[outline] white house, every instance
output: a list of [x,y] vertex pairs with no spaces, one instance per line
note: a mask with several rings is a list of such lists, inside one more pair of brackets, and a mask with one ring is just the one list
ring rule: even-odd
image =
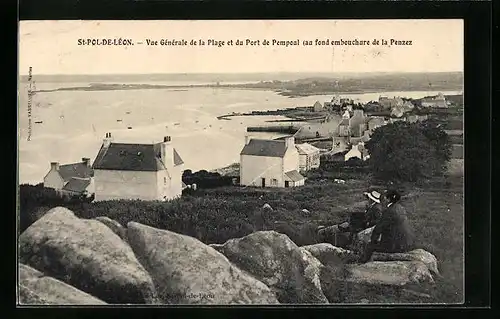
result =
[[183,187],[182,179],[183,161],[172,144],[170,135],[163,138],[163,142],[152,144],[139,144],[117,143],[112,142],[111,133],[107,133],[102,145],[93,164],[95,185],[95,201],[123,199],[158,200],[170,200],[181,196]]
[[82,158],[82,162],[61,165],[57,162],[51,162],[51,167],[48,173],[45,175],[43,183],[44,187],[53,188],[60,194],[73,195],[92,195],[94,192],[94,182],[93,177],[94,173],[90,164],[90,158]]
[[301,144],[297,144],[295,145],[298,151],[299,155],[299,171],[307,171],[315,168],[319,168],[320,164],[320,150],[312,145],[307,143],[303,143]]
[[422,99],[421,102],[422,107],[430,107],[445,108],[449,106],[443,94],[440,92],[437,96],[431,97],[427,97]]
[[358,142],[360,143],[354,144],[353,143],[352,147],[344,156],[345,161],[347,161],[352,158],[356,157],[363,160],[367,160],[369,157],[368,151],[366,149],[363,142]]
[[299,153],[295,145],[294,136],[283,139],[272,140],[260,139],[252,139],[246,136],[245,144],[240,154],[240,185],[247,186],[272,187],[292,187],[304,185],[305,179],[299,172]]

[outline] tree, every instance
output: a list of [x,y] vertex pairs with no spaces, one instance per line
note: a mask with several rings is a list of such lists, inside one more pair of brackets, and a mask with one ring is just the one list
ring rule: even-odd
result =
[[451,146],[443,134],[445,134],[440,128],[429,123],[409,123],[401,121],[377,128],[373,133],[369,141],[365,145],[370,155],[369,165],[376,178],[384,180],[416,181],[422,178],[428,178],[434,175],[438,175],[444,172],[445,165],[449,157],[448,148],[451,153]]

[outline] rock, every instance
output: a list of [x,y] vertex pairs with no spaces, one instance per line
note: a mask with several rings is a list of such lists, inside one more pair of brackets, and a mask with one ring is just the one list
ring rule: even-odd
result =
[[227,258],[214,249],[194,238],[164,230],[157,229],[134,222],[130,222],[127,226],[128,242],[138,257],[152,276],[158,290],[159,296],[164,303],[173,304],[179,303],[186,304],[277,304],[278,302],[273,292],[264,284],[231,264]]
[[31,266],[50,276],[67,283],[108,303],[135,304],[156,303],[155,292],[152,280],[144,268],[136,258],[131,248],[106,226],[97,220],[78,219],[72,212],[66,208],[58,207],[51,210],[20,235],[19,242],[19,250],[20,262]]
[[274,209],[267,203],[263,205],[262,209],[267,210],[273,211],[272,210]]
[[345,264],[343,267],[343,273],[341,278],[336,278],[336,279],[350,282],[375,285],[403,286],[408,284],[423,283],[433,283],[434,281],[432,276],[429,270],[425,264],[419,261],[397,261],[385,262],[376,261],[363,264]]
[[[300,249],[300,250],[305,267],[304,272],[304,276],[307,280],[313,284],[313,286],[306,285],[305,288],[310,288],[302,292],[305,300],[318,300],[318,302],[328,303],[328,301],[322,292],[321,279],[321,275],[323,264],[308,251],[304,249]],[[317,293],[321,291],[321,295]]]
[[316,258],[325,266],[334,266],[342,264],[354,255],[352,251],[337,247],[332,245],[328,243],[313,244],[315,245],[302,246],[301,248],[309,252]]
[[267,285],[274,291],[281,303],[323,303],[328,302],[322,291],[315,274],[320,271],[318,262],[313,256],[306,253],[302,250],[285,235],[272,231],[259,231],[244,237],[227,241],[223,246],[216,248],[221,252],[232,262],[241,269],[248,272]]
[[436,257],[432,254],[423,249],[416,249],[409,252],[403,253],[383,253],[375,252],[371,258],[375,261],[419,261],[425,264],[430,271],[432,275],[440,276],[438,268],[437,261]]
[[126,230],[121,224],[114,220],[104,216],[99,216],[94,219],[102,223],[108,227],[123,240],[126,241],[127,239]]
[[24,305],[99,305],[104,305],[106,303],[59,280],[46,276],[42,273],[28,266],[19,263],[19,304]]
[[361,231],[357,233],[356,237],[356,241],[357,240],[363,243],[369,243],[371,240],[371,235],[375,226],[368,228]]

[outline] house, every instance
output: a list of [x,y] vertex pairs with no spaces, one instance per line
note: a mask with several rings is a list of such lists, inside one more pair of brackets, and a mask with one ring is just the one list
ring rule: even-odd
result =
[[364,114],[364,111],[361,109],[357,109],[353,111],[353,115],[349,120],[349,124],[350,128],[351,136],[355,136],[358,137],[362,136],[365,130],[367,129],[366,124],[367,119]]
[[299,172],[299,153],[295,145],[295,138],[291,136],[278,140],[254,139],[247,136],[245,139],[245,144],[240,154],[240,185],[245,186],[272,187],[292,187],[304,185],[305,179]]
[[49,172],[45,175],[43,185],[48,188],[54,188],[59,194],[74,195],[90,195],[94,193],[94,182],[93,180],[94,172],[91,167],[90,162],[90,158],[82,158],[82,162],[61,165],[57,162],[52,162]]
[[300,144],[295,144],[299,154],[299,171],[307,171],[312,169],[319,168],[320,164],[320,150],[314,146],[310,144],[306,143]]
[[404,103],[404,101],[399,97],[389,98],[385,96],[380,96],[379,99],[379,104],[381,105],[384,110],[391,109],[394,107],[398,106],[402,106]]
[[439,93],[437,96],[431,97],[426,97],[421,100],[421,106],[424,107],[431,107],[444,108],[448,107],[448,104],[443,94]]
[[367,122],[368,126],[368,130],[373,132],[375,129],[384,125],[385,125],[385,122],[383,117],[370,117]]
[[323,111],[323,105],[318,101],[316,101],[313,106],[314,113],[315,112],[319,112]]
[[165,136],[162,143],[144,144],[114,143],[110,133],[107,134],[93,164],[95,188],[95,201],[123,199],[156,200],[169,200],[181,196],[183,187],[182,182],[183,160],[173,146],[170,136]]
[[401,105],[396,105],[391,108],[391,116],[395,117],[400,118],[403,116],[405,111],[403,106]]
[[339,124],[341,120],[340,116],[336,115],[331,115],[327,117],[326,121],[322,122],[318,122],[316,123],[312,122],[302,125],[298,131],[293,135],[298,139],[310,139],[320,137],[331,137],[337,134]]
[[356,157],[363,160],[367,160],[369,157],[368,151],[366,149],[363,142],[360,142],[356,144],[352,144],[352,148],[344,155],[344,160],[347,161],[352,158]]

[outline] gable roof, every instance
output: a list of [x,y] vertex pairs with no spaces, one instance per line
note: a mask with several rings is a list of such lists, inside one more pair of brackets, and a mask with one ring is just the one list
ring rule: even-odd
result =
[[[93,165],[94,169],[116,170],[135,171],[157,171],[166,169],[160,158],[160,144],[139,144],[117,143],[112,143],[107,147],[101,147],[99,152]],[[179,165],[183,163],[182,159],[174,148],[173,155],[175,166]]]
[[174,159],[174,164],[175,166],[179,165],[184,164],[183,160],[182,159],[176,150],[175,148],[173,151],[174,155],[173,153]]
[[77,163],[61,165],[60,164],[58,172],[65,182],[69,181],[70,179],[74,177],[81,178],[89,178],[93,176],[94,174],[92,167],[89,167],[86,163],[83,162]]
[[287,180],[295,182],[300,181],[304,179],[304,175],[303,177],[297,170],[291,170],[293,171],[286,172],[285,175],[285,180]]
[[91,184],[90,179],[75,178],[71,178],[67,184],[63,187],[63,190],[81,193],[82,192],[86,190],[86,188]]
[[255,139],[251,139],[248,144],[245,145],[240,154],[241,155],[259,156],[274,157],[283,157],[285,154],[287,149],[286,144],[284,140],[271,140]]
[[299,154],[303,154],[301,155],[308,154],[312,154],[316,152],[319,152],[319,149],[312,145],[308,143],[304,143],[300,144],[297,144],[295,145],[298,150]]

